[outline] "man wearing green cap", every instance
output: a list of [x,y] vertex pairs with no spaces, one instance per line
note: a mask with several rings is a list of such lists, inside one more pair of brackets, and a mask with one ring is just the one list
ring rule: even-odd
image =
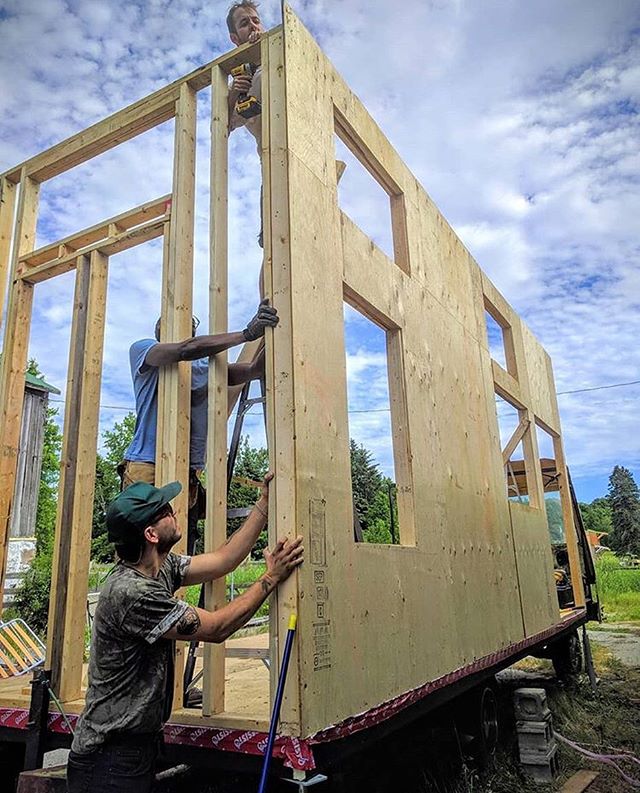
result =
[[189,557],[172,553],[171,548],[182,538],[170,502],[183,489],[178,481],[159,488],[141,481],[132,484],[109,505],[107,512],[108,537],[115,545],[120,560],[100,594],[93,625],[86,706],[76,729],[67,768],[68,793],[115,791],[142,793],[151,790],[162,726],[170,715],[173,691],[175,639],[222,642],[247,622],[269,595],[304,560],[301,539],[279,541],[271,552],[265,549],[266,573],[241,595],[214,613],[192,606],[174,596],[180,587],[221,578],[233,570],[247,556],[267,521],[270,473],[264,480],[261,496],[241,528],[216,552]]

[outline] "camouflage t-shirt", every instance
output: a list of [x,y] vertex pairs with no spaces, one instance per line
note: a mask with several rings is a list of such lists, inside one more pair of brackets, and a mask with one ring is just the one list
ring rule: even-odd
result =
[[170,715],[173,689],[175,642],[161,638],[175,624],[188,608],[188,604],[175,598],[174,593],[181,585],[191,558],[170,553],[156,578],[148,577],[124,563],[119,563],[101,591],[93,623],[86,704],[75,733],[72,748],[75,753],[86,753],[102,744],[110,733],[157,733]]

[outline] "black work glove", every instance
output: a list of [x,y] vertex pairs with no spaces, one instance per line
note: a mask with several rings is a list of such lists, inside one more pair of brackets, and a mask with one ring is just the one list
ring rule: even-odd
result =
[[278,324],[279,320],[276,309],[269,305],[269,300],[265,299],[260,302],[256,315],[249,321],[247,327],[242,331],[245,341],[252,341],[264,336],[265,327],[274,327]]

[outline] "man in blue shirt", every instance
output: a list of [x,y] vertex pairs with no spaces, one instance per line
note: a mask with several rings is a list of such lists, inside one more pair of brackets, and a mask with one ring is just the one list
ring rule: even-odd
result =
[[[137,481],[155,484],[155,471],[159,368],[181,361],[192,361],[191,388],[190,459],[189,506],[190,510],[187,549],[189,556],[193,553],[197,535],[197,503],[201,488],[198,476],[205,464],[207,431],[208,389],[208,357],[234,346],[263,337],[266,327],[274,327],[279,322],[276,310],[264,299],[260,304],[257,312],[244,330],[223,334],[196,336],[196,320],[192,324],[192,338],[173,343],[160,343],[160,318],[156,324],[155,339],[147,338],[132,343],[129,355],[136,405],[136,425],[133,439],[125,454],[122,476],[123,489]],[[264,360],[262,354],[251,363],[231,363],[228,368],[228,383],[231,387],[263,376]]]

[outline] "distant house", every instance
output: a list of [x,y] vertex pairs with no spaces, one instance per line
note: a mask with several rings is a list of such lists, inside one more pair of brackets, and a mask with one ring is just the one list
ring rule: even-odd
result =
[[6,588],[10,589],[17,584],[20,577],[28,568],[35,554],[35,524],[43,454],[44,427],[50,394],[61,394],[60,390],[45,382],[42,378],[26,373],[25,378],[25,395],[23,407],[16,480],[9,529],[9,542],[7,566]]

